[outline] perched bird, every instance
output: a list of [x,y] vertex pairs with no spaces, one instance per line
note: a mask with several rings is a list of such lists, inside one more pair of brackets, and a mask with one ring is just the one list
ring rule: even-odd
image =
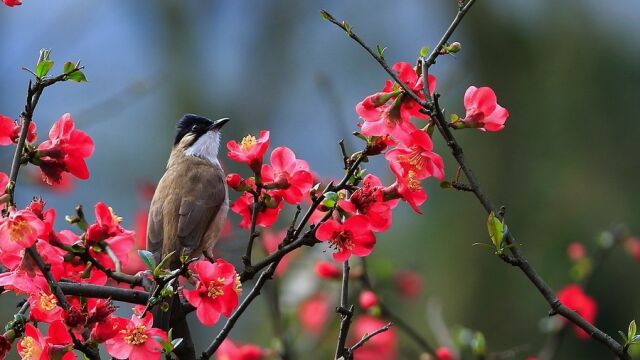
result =
[[[217,158],[220,142],[220,130],[230,119],[224,118],[214,121],[195,115],[187,114],[178,121],[174,143],[167,165],[166,170],[157,187],[152,200],[149,213],[147,235],[147,250],[153,254],[157,263],[167,255],[173,253],[166,266],[170,271],[181,266],[180,257],[185,255],[189,258],[204,256],[211,258],[211,252],[217,241],[224,224],[228,209],[228,196],[224,172]],[[174,330],[174,338],[190,339],[188,328],[177,293],[168,303],[168,310],[163,312],[159,305],[153,308],[154,326],[167,331],[171,326]],[[184,342],[174,351],[180,359],[195,359],[195,351],[192,343]]]

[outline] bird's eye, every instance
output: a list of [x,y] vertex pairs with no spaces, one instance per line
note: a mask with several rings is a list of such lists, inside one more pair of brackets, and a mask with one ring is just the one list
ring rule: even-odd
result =
[[190,130],[193,132],[195,132],[197,130],[198,126],[197,125],[193,125],[192,129]]

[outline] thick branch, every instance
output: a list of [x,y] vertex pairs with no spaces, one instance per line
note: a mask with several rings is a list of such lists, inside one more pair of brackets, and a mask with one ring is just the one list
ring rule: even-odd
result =
[[66,282],[58,282],[59,287],[65,295],[70,295],[97,298],[109,299],[131,303],[145,305],[149,298],[149,293],[142,291],[128,289],[124,289],[110,286],[105,286],[89,284]]

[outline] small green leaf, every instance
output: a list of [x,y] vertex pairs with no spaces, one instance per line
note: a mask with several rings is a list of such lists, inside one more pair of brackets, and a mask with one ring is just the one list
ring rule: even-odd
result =
[[171,253],[167,254],[155,268],[154,271],[154,276],[159,276],[160,274],[159,275],[160,270],[162,270],[164,266],[170,258],[174,255],[176,251],[172,251]]
[[87,80],[83,72],[79,70],[67,75],[67,79],[72,81],[79,82],[87,82]]
[[488,218],[487,223],[487,227],[489,236],[497,251],[501,252],[503,248],[502,244],[504,235],[504,225],[502,221],[498,218],[497,218],[493,212],[491,212]]
[[473,354],[477,356],[482,357],[486,354],[486,341],[484,335],[480,332],[476,332],[471,342],[471,347]]
[[332,20],[332,16],[327,12],[325,10],[321,10],[320,14],[321,18],[325,20],[330,21]]
[[323,195],[325,195],[325,197],[322,203],[322,205],[326,206],[328,208],[334,208],[339,198],[338,194],[335,192],[327,192]]
[[638,343],[639,340],[640,342],[640,335],[636,335],[631,339],[630,344],[634,344]]
[[427,47],[425,46],[420,49],[419,54],[420,57],[426,57],[429,53],[430,49]]
[[76,68],[74,64],[73,63],[68,61],[69,62],[65,62],[63,66],[63,73],[68,73],[75,69]]
[[628,332],[627,339],[631,340],[632,339],[636,336],[636,331],[637,329],[635,320],[632,320],[629,325],[628,328]]
[[152,253],[146,250],[138,250],[138,254],[141,259],[145,264],[152,272],[155,271],[156,267],[157,267]]
[[450,122],[455,122],[459,120],[459,116],[456,114],[450,114]]
[[380,45],[376,45],[376,47],[379,58],[383,59],[384,57],[384,52],[386,51],[387,47],[382,48]]
[[183,340],[183,338],[176,338],[178,339],[173,339],[171,342],[172,346],[173,344],[173,349],[177,348],[182,342]]
[[44,60],[42,61],[41,61],[37,64],[35,72],[38,77],[42,78],[47,75],[47,74],[53,66],[54,62],[50,60]]

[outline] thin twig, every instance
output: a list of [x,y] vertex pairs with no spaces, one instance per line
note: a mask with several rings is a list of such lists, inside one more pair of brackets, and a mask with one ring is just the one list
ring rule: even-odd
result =
[[375,336],[390,329],[390,327],[394,324],[390,323],[388,323],[384,326],[380,328],[369,334],[365,334],[360,341],[359,341],[347,350],[347,359],[349,359],[353,358],[353,355],[355,351],[356,350],[362,346],[368,341]]

